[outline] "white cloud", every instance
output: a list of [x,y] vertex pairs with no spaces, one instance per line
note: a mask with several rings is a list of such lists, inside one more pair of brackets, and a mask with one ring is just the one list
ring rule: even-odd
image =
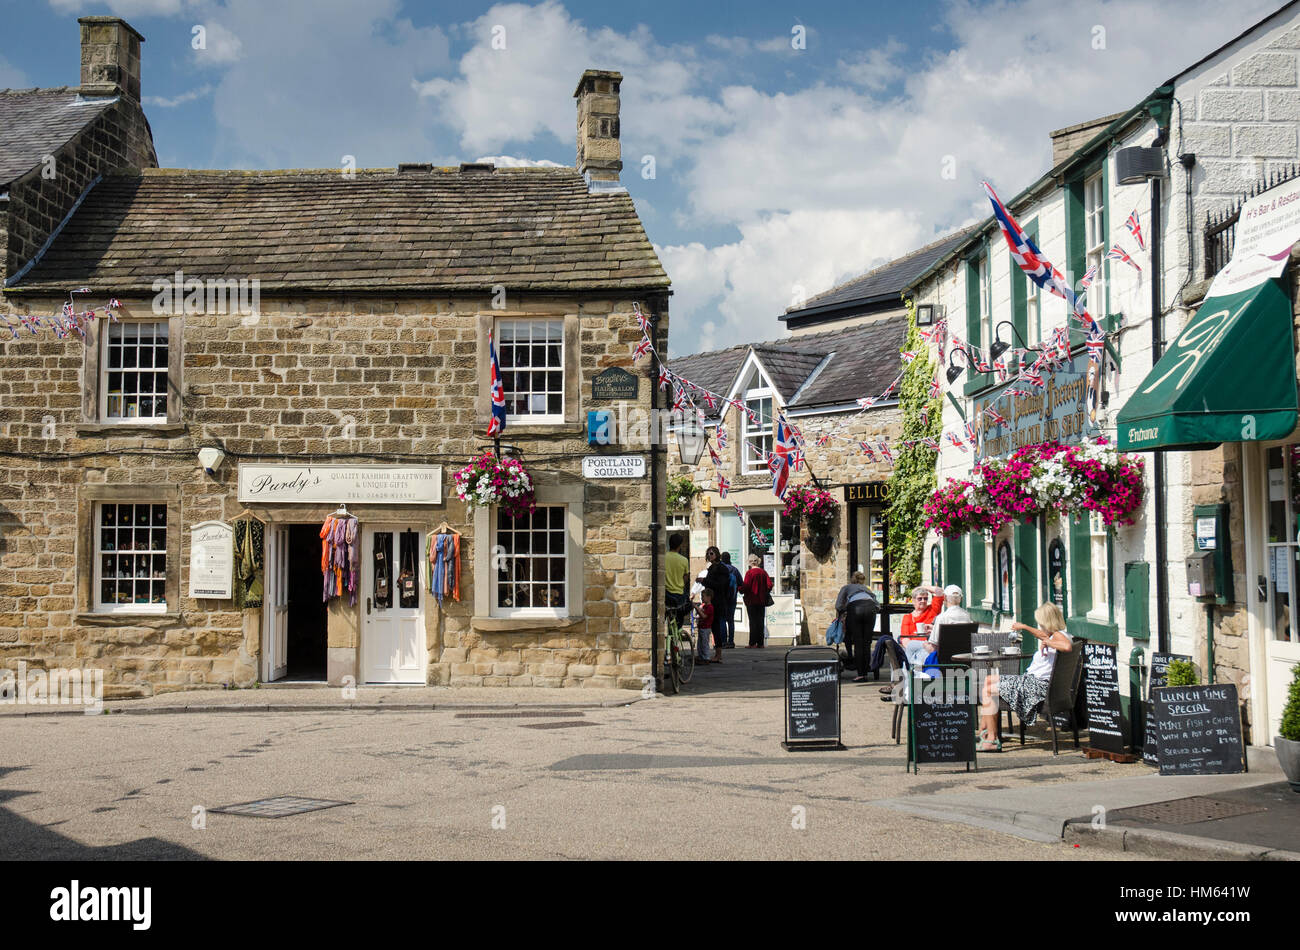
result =
[[878,91],[902,77],[905,71],[902,65],[896,61],[906,47],[891,36],[883,46],[866,51],[857,59],[851,62],[839,61],[839,70],[849,81],[873,91]]
[[220,23],[211,19],[195,26],[201,26],[204,31],[204,48],[193,51],[195,58],[200,64],[208,66],[219,66],[236,62],[241,59],[243,46],[240,38]]
[[[184,0],[107,0],[107,5],[112,14],[125,18],[149,16],[169,16],[180,12],[187,4]],[[50,5],[56,12],[85,14],[85,0],[50,0]]]
[[211,94],[213,88],[210,83],[173,97],[153,96],[143,96],[143,103],[147,106],[166,108],[173,108],[205,97]]
[[473,160],[477,163],[491,163],[497,167],[505,168],[520,167],[564,167],[559,163],[548,160],[536,160],[505,155],[483,156]]
[[2,56],[0,56],[0,88],[29,88],[24,72],[12,64]]

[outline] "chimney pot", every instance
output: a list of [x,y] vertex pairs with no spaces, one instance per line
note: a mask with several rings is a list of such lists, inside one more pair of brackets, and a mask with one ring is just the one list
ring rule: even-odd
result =
[[141,95],[140,69],[142,36],[123,19],[109,16],[89,16],[79,18],[81,47],[80,54],[80,86],[85,87],[115,86],[120,93],[139,103]]
[[620,136],[620,93],[622,74],[614,71],[587,69],[582,76],[574,93],[577,100],[577,168],[589,182],[618,182],[622,167]]

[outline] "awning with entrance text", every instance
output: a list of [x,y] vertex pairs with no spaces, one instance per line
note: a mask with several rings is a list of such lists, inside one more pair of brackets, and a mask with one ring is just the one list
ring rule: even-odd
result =
[[1124,450],[1207,448],[1225,442],[1264,441],[1286,437],[1296,427],[1298,408],[1292,308],[1279,279],[1269,279],[1237,293],[1207,298],[1116,417],[1119,449]]

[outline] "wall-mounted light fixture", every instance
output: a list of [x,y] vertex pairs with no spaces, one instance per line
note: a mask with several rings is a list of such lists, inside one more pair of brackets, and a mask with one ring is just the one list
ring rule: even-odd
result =
[[1010,344],[1000,339],[1000,327],[1005,325],[1011,328],[1012,335],[1021,345],[1022,349],[1030,349],[1020,336],[1011,322],[1006,320],[998,322],[995,328],[995,340],[990,348],[990,355],[993,360],[997,360],[1010,348]]

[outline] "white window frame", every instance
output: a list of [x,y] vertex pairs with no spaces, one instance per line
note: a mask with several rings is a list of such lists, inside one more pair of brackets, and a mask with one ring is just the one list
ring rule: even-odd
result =
[[[572,581],[573,566],[569,548],[570,526],[570,505],[539,503],[537,509],[561,509],[559,532],[563,540],[564,576],[564,605],[560,607],[503,607],[498,604],[498,580],[495,562],[492,566],[489,597],[490,616],[504,618],[565,618],[572,615],[574,585]],[[501,552],[498,532],[499,508],[493,505],[489,510],[491,529],[491,548],[493,552]],[[557,530],[547,527],[547,534]],[[515,555],[501,555],[507,557],[515,557]],[[548,553],[547,558],[555,556]]]
[[[559,425],[565,422],[567,380],[565,374],[565,326],[563,318],[543,317],[505,317],[494,320],[494,341],[503,378],[507,372],[530,372],[535,368],[530,366],[521,370],[512,366],[508,370],[502,357],[502,326],[508,323],[529,325],[531,338],[531,326],[538,323],[550,325],[557,331],[559,350],[559,367],[545,366],[543,372],[560,372],[560,384],[559,389],[560,403],[559,412],[529,413],[516,413],[507,411],[507,425]],[[510,403],[511,390],[506,387],[507,407]],[[554,341],[548,340],[545,345],[550,346]],[[553,393],[548,388],[547,397]]]
[[1088,311],[1094,315],[1101,315],[1103,310],[1102,290],[1105,284],[1105,259],[1108,238],[1105,227],[1105,209],[1106,205],[1102,174],[1099,172],[1085,179],[1084,186],[1085,248],[1084,273],[1095,264],[1097,269],[1094,279],[1086,291]]
[[769,473],[766,458],[756,459],[750,445],[751,436],[758,439],[768,439],[774,448],[775,434],[774,430],[777,413],[775,394],[770,388],[757,388],[748,390],[744,393],[744,405],[747,410],[754,407],[750,406],[751,401],[758,402],[766,398],[771,404],[770,419],[764,434],[761,422],[761,411],[757,410],[760,420],[759,425],[753,427],[750,422],[748,412],[742,412],[742,430],[741,435],[742,449],[741,472],[747,475]]
[[[980,341],[974,341],[983,356],[996,338],[992,312],[991,267],[991,254],[987,252],[979,257],[978,266],[979,293],[981,310],[980,317],[981,337]],[[975,373],[976,369],[972,368],[970,372]]]
[[[166,546],[167,542],[166,533],[167,525],[163,525],[164,535],[164,549],[156,552],[152,547],[144,554],[151,557],[161,555],[164,559],[164,574],[162,578],[156,578],[149,576],[150,591],[155,580],[161,580],[164,586],[164,599],[162,603],[115,602],[107,603],[102,602],[102,559],[105,554],[120,555],[120,549],[109,552],[102,551],[103,527],[103,514],[105,506],[146,505],[153,507],[161,506],[170,518],[166,499],[147,501],[121,501],[103,500],[94,503],[92,524],[93,538],[93,571],[91,597],[92,612],[106,614],[166,614],[168,609],[166,598],[167,578],[167,560],[170,553]],[[151,536],[156,527],[151,524],[147,529]]]
[[[100,344],[99,377],[98,383],[100,414],[99,422],[116,424],[163,425],[168,422],[168,415],[165,410],[162,415],[142,416],[111,415],[109,409],[109,374],[114,371],[110,366],[110,352],[113,335],[128,326],[154,326],[156,340],[159,326],[167,335],[167,359],[159,368],[155,362],[153,372],[161,371],[165,378],[163,397],[169,407],[174,396],[170,391],[169,368],[171,349],[177,343],[172,338],[170,320],[157,320],[125,320],[105,323]],[[117,368],[120,373],[132,372],[138,374],[139,366],[131,370]],[[124,393],[119,395],[124,407],[126,397]]]
[[1089,544],[1090,564],[1089,581],[1092,591],[1092,604],[1086,616],[1091,620],[1109,623],[1110,613],[1109,593],[1110,575],[1109,550],[1109,535],[1101,515],[1095,512],[1089,512]]

